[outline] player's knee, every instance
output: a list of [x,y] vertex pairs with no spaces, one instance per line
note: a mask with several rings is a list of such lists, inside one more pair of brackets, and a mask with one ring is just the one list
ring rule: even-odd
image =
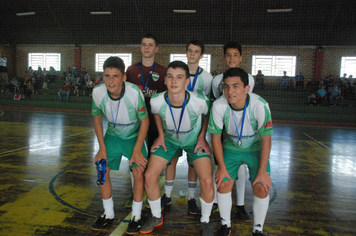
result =
[[200,179],[200,183],[203,188],[207,190],[212,189],[213,189],[213,182],[211,177],[207,177],[203,179]]
[[266,198],[268,196],[269,192],[267,192],[263,186],[261,185],[263,184],[257,183],[253,188],[253,192],[256,197],[261,198]]

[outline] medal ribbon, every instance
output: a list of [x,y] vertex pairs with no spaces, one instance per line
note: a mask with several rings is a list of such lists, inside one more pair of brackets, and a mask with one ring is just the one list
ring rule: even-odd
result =
[[232,107],[231,110],[231,111],[234,121],[235,127],[237,134],[238,140],[241,141],[242,137],[243,128],[245,116],[247,106],[248,102],[248,97],[247,95],[245,105],[244,107],[242,121],[240,134],[239,135],[238,129],[235,118]]
[[115,132],[116,122],[117,122],[118,114],[119,109],[122,96],[123,96],[124,87],[123,85],[120,95],[118,105],[116,116],[116,117],[114,121],[113,110],[110,102],[110,105],[112,116],[114,132]]
[[178,135],[182,120],[183,116],[187,101],[187,94],[185,94],[184,102],[182,108],[181,115],[180,113],[180,118],[179,122],[178,129],[177,128],[173,113],[171,104],[170,103],[168,95],[166,99],[170,109],[171,114],[175,128],[176,132],[176,135]]
[[146,83],[144,83],[143,75],[142,73],[143,65],[142,60],[140,66],[140,71],[142,86],[143,89],[146,89],[147,86],[151,75],[152,75],[155,64],[155,61],[153,64],[150,70]]
[[197,78],[199,74],[199,65],[196,72],[196,73],[193,80],[193,84],[189,83],[189,85],[187,87],[188,91],[189,91],[193,92],[197,79]]

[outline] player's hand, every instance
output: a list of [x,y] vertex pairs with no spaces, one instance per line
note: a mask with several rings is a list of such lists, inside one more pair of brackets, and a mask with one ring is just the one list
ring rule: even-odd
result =
[[228,178],[230,182],[230,180],[232,180],[226,168],[221,168],[219,166],[215,174],[215,180],[214,180],[217,185],[217,189],[219,189],[219,187],[222,182],[224,178]]
[[93,160],[93,163],[97,163],[95,162],[99,161],[103,159],[106,160],[106,164],[108,163],[106,150],[104,149],[99,149],[98,153],[96,155]]
[[198,138],[197,144],[196,145],[194,149],[194,153],[196,153],[198,148],[200,148],[204,150],[204,151],[210,155],[211,155],[211,152],[210,147],[208,143],[205,138],[205,137],[201,138]]
[[272,185],[271,177],[269,176],[267,172],[259,172],[256,177],[256,178],[252,184],[253,188],[258,182],[261,183],[267,195]]
[[130,160],[129,165],[132,166],[134,162],[137,165],[140,170],[144,171],[147,165],[147,160],[142,153],[141,150],[135,150],[135,147],[134,150]]
[[151,152],[154,152],[152,151],[160,146],[162,146],[164,148],[165,152],[167,152],[167,148],[166,148],[164,136],[158,136],[151,148]]

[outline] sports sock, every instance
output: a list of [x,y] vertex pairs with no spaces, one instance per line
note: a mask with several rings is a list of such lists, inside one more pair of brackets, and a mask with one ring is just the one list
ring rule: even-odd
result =
[[253,208],[253,213],[254,219],[253,232],[255,232],[255,230],[261,231],[262,233],[264,223],[268,209],[269,205],[269,195],[265,198],[259,198],[255,196],[254,195]]
[[113,219],[115,215],[114,210],[114,203],[112,197],[108,198],[110,199],[102,199],[103,203],[104,213],[106,215],[106,219]]
[[157,218],[161,218],[161,198],[156,199],[158,200],[150,201],[148,198],[148,200],[151,210],[152,215]]
[[197,182],[188,181],[188,191],[189,195],[188,200],[195,198],[195,192],[197,184]]
[[171,197],[171,193],[173,189],[174,180],[168,181],[167,179],[164,186],[166,196],[170,198]]
[[200,197],[201,209],[201,215],[200,222],[207,222],[208,224],[210,216],[212,208],[214,202],[208,203],[207,203],[201,198]]
[[232,206],[231,191],[229,193],[225,193],[225,194],[217,192],[218,203],[220,216],[222,224],[223,225],[227,225],[227,227],[231,227],[231,210]]
[[138,202],[133,201],[132,210],[131,219],[132,221],[135,216],[135,221],[137,221],[141,219],[141,215],[143,202],[144,201]]
[[236,185],[236,189],[237,201],[236,201],[238,206],[243,206],[244,204],[245,193],[246,177],[246,171],[245,164],[242,164],[239,169],[238,172],[238,179],[235,181]]

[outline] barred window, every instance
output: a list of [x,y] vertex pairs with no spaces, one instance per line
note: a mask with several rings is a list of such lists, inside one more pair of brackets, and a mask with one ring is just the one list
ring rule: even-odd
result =
[[115,56],[119,57],[124,61],[125,65],[125,71],[132,63],[132,53],[96,53],[95,56],[95,72],[103,72],[103,65],[106,59],[112,56]]
[[341,60],[341,66],[340,73],[340,77],[342,77],[345,72],[348,75],[346,76],[353,75],[353,77],[356,77],[356,57],[342,57]]
[[258,70],[261,70],[264,75],[267,76],[281,76],[283,75],[283,71],[286,71],[288,76],[295,76],[296,64],[296,56],[285,56],[265,55],[253,55],[252,60],[252,73],[253,75],[257,74]]
[[[210,73],[211,65],[211,55],[209,54],[204,54],[202,59],[200,59],[199,64],[199,66],[205,70]],[[187,63],[187,58],[186,54],[170,54],[170,62],[178,60]]]
[[38,67],[41,67],[42,69],[46,68],[46,70],[50,70],[48,69],[52,66],[56,71],[60,71],[61,69],[61,54],[59,53],[29,53],[28,56],[28,67],[30,67],[31,66],[33,70],[37,70]]

